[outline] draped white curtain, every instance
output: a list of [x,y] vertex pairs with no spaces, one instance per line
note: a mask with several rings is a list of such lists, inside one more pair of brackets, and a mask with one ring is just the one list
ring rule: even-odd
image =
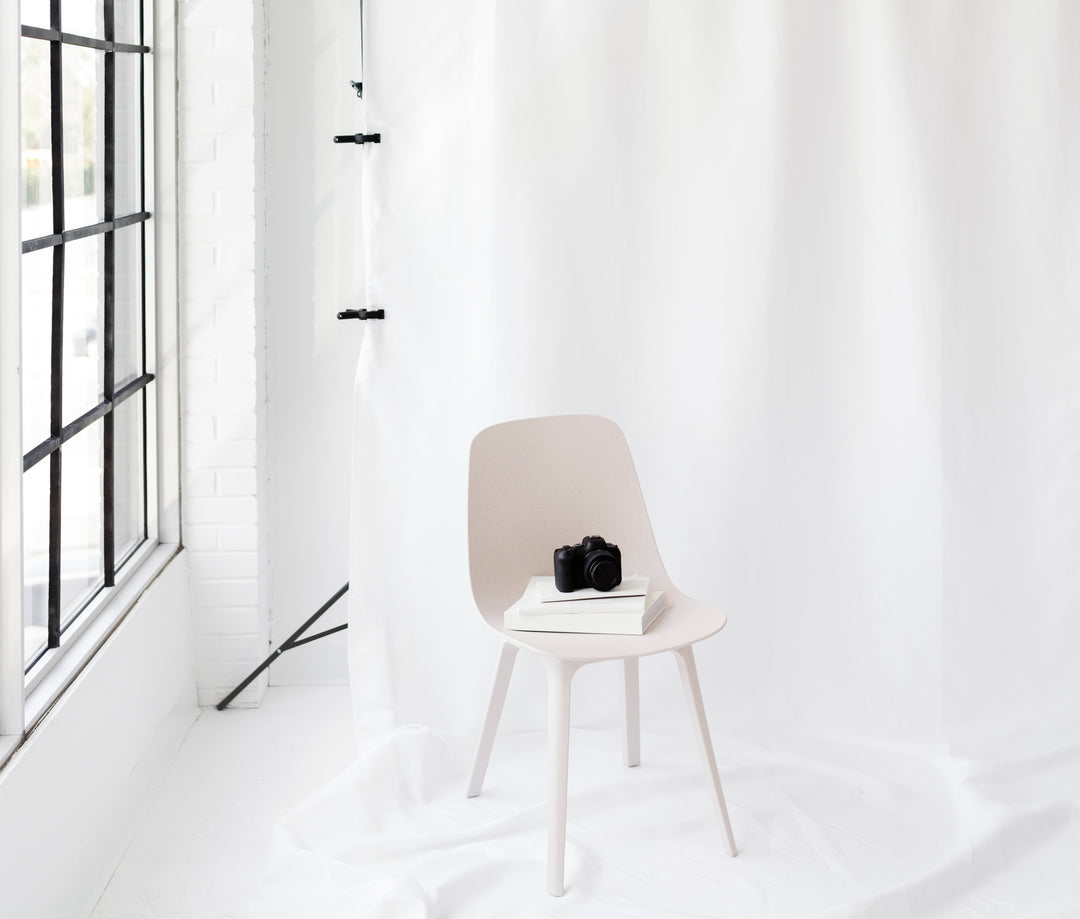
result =
[[[386,322],[367,324],[357,383],[350,633],[357,712],[462,734],[462,762],[481,719],[497,646],[472,607],[466,551],[466,464],[471,437],[492,422],[537,414],[596,412],[617,420],[629,437],[664,560],[677,585],[726,609],[728,629],[697,648],[705,695],[743,854],[720,880],[700,872],[702,903],[742,903],[743,915],[1002,915],[1048,915],[1078,898],[1043,843],[1076,848],[1080,727],[1080,18],[1075,3],[719,2],[712,0],[368,0],[365,96],[369,129],[382,131],[382,145],[366,150],[369,304],[387,309]],[[643,662],[643,730],[682,729],[682,701],[670,664]],[[588,667],[575,687],[575,724],[600,730],[615,723],[615,673]],[[542,727],[540,677],[525,664],[512,689],[506,728]],[[852,804],[879,780],[887,784],[876,819]],[[818,756],[820,782],[784,784]],[[860,758],[850,744],[870,750],[861,779],[840,779]],[[983,799],[956,777],[983,768]],[[1037,889],[1048,912],[1017,913]],[[427,739],[412,751],[438,773]],[[879,874],[859,859],[879,847]],[[446,915],[500,915],[463,905]],[[572,772],[569,839],[575,839]]]
[[354,679],[363,692],[380,692],[402,720],[466,729],[476,725],[493,650],[471,607],[465,550],[465,486],[468,442],[484,424],[532,414],[596,411],[622,424],[637,460],[660,546],[677,583],[728,611],[729,631],[701,649],[717,721],[923,739],[1000,743],[1053,726],[1076,735],[1080,637],[1080,212],[1080,9],[1067,4],[785,4],[600,0],[548,2],[368,2],[367,120],[384,138],[367,156],[370,302],[388,309],[385,324],[368,323],[357,396],[353,601]]

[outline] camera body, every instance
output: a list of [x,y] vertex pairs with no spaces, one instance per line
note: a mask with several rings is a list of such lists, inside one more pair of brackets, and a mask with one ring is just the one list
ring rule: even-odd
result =
[[554,550],[554,572],[556,589],[561,592],[568,592],[587,587],[602,591],[608,591],[619,585],[622,579],[621,554],[619,546],[606,542],[602,536],[588,536],[575,546],[565,545]]

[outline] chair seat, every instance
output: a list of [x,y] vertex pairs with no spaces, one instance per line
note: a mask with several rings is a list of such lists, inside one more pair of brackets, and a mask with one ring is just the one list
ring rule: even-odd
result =
[[668,607],[643,635],[617,635],[578,633],[536,632],[509,630],[504,627],[502,613],[485,611],[484,620],[507,641],[522,649],[567,661],[586,662],[648,656],[693,644],[719,632],[726,623],[726,615],[715,607],[686,596],[670,586],[663,588]]

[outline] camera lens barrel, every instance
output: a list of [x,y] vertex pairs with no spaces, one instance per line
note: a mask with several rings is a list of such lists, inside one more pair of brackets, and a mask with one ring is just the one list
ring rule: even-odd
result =
[[621,564],[609,550],[605,548],[588,553],[585,560],[584,569],[584,579],[587,584],[597,590],[604,591],[610,591],[621,582]]

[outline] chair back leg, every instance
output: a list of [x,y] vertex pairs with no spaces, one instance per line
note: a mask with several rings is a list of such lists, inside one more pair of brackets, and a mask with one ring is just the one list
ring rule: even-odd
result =
[[474,764],[466,795],[468,797],[474,797],[480,794],[485,776],[518,650],[516,646],[506,642],[502,647]]
[[582,666],[581,662],[566,661],[555,658],[543,657],[547,674],[548,702],[548,893],[554,896],[562,896],[564,892],[564,872],[570,713],[570,689],[573,675]]
[[623,707],[623,758],[625,766],[632,767],[640,765],[640,708],[639,685],[639,658],[624,658],[621,686]]
[[712,797],[719,821],[725,830],[727,847],[730,855],[735,856],[737,851],[725,800],[720,781],[708,726],[693,653],[690,645],[672,650],[676,658],[691,711],[691,718],[706,772],[711,785]]

